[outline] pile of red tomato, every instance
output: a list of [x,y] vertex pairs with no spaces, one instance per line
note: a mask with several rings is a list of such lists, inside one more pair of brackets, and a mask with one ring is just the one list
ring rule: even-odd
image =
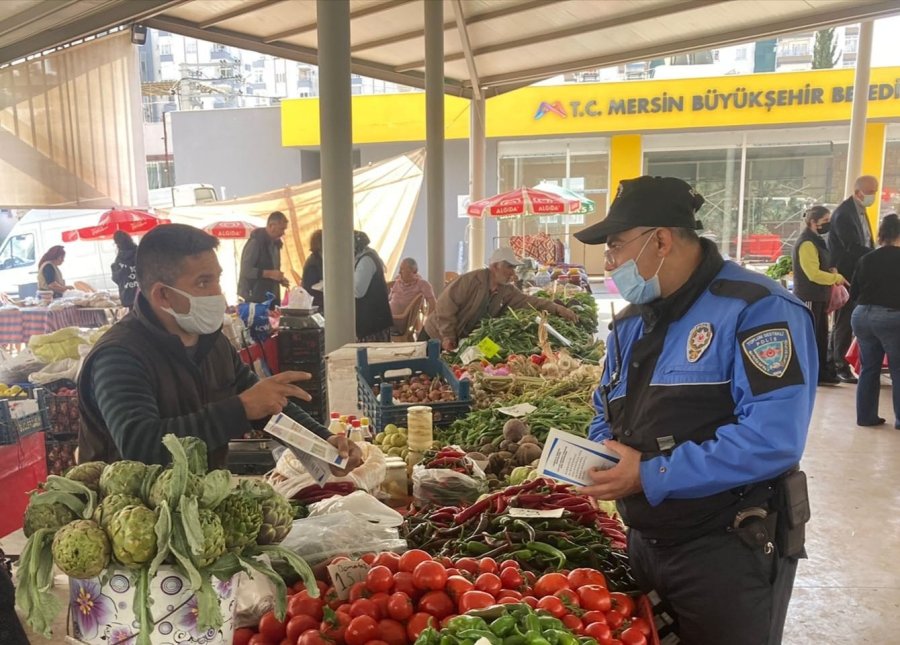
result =
[[300,582],[289,599],[286,620],[280,623],[271,611],[263,617],[257,629],[240,629],[235,632],[234,645],[409,645],[429,626],[439,628],[457,615],[499,604],[525,603],[559,618],[573,633],[596,639],[599,645],[643,645],[649,642],[652,627],[648,621],[635,615],[635,601],[626,594],[607,591],[604,574],[592,569],[577,569],[570,572],[549,573],[539,577],[530,572],[521,571],[517,562],[510,560],[499,563],[490,558],[462,558],[452,562],[446,558],[433,558],[424,551],[415,549],[401,555],[388,552],[362,557],[370,566],[365,580],[352,585],[347,600],[338,599],[334,588],[318,581],[320,596],[313,599]]

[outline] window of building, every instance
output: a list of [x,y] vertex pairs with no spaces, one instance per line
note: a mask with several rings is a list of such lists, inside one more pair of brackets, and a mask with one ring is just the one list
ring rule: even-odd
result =
[[286,81],[286,73],[284,72],[277,72],[275,75],[275,82],[278,83],[285,83]]
[[857,53],[858,49],[859,35],[852,35],[848,34],[845,39],[844,44],[844,54],[853,54]]
[[735,50],[735,61],[747,61],[747,47],[740,47]]
[[172,55],[172,50],[171,43],[165,42],[166,43],[161,43],[160,48],[160,55]]
[[197,41],[193,39],[186,39],[185,44],[185,50],[186,54],[197,54],[198,48]]
[[27,266],[35,263],[35,246],[34,235],[30,232],[9,237],[0,252],[0,269],[8,269],[18,267]]

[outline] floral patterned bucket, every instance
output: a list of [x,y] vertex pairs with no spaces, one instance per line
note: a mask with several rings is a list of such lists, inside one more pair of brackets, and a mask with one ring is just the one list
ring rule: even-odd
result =
[[[137,573],[121,567],[110,567],[98,577],[84,580],[70,578],[69,633],[75,642],[87,645],[134,645],[139,630],[133,606]],[[227,581],[211,580],[218,597],[224,624],[217,630],[200,631],[197,625],[197,599],[190,587],[189,581],[181,576],[172,566],[162,566],[150,583],[151,613],[154,623],[151,638],[152,645],[179,645],[185,643],[201,645],[230,645],[233,639],[237,576]]]

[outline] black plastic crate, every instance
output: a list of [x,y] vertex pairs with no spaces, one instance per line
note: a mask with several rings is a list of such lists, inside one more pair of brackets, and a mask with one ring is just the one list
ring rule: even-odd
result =
[[297,330],[283,329],[278,332],[279,365],[284,372],[284,364],[295,363],[311,363],[316,364],[324,362],[325,352],[324,329],[318,328],[316,329],[305,329]]
[[[426,358],[369,364],[367,349],[362,347],[357,350],[357,364],[358,394],[361,407],[375,428],[376,432],[382,432],[387,424],[406,426],[409,407],[426,405],[432,409],[433,426],[444,427],[471,412],[470,384],[468,380],[459,381],[447,364],[440,359],[440,343],[436,340],[429,340]],[[393,404],[393,387],[386,381],[390,379],[420,373],[425,374],[433,378],[439,376],[450,385],[458,400],[447,402],[429,402],[402,404]],[[373,388],[377,384],[381,385],[380,395],[376,397]]]
[[79,410],[77,393],[63,394],[46,391],[43,395],[48,421],[47,436],[62,435],[78,435],[83,428],[83,421]]
[[47,471],[49,475],[61,475],[75,465],[75,451],[78,445],[77,438],[61,439],[55,439],[47,438],[46,443],[47,467]]
[[289,362],[285,363],[279,363],[279,372],[292,371],[299,371],[308,373],[312,376],[311,380],[324,382],[326,379],[326,372],[324,363],[300,363]]

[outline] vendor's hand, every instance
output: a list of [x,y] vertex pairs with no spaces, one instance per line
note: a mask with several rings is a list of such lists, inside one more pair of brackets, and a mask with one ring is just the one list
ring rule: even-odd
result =
[[281,282],[286,280],[286,278],[282,271],[278,270],[265,270],[261,273],[263,278]]
[[332,445],[337,448],[341,457],[348,458],[348,462],[345,468],[341,469],[335,466],[330,466],[332,473],[336,476],[344,476],[362,464],[362,453],[360,448],[355,442],[349,441],[346,435],[334,435],[327,440]]
[[589,476],[594,485],[579,488],[577,492],[605,501],[614,501],[643,491],[640,475],[641,452],[613,440],[603,442],[604,446],[620,456],[620,461],[615,467],[605,470],[594,468],[589,471]]
[[562,317],[572,322],[576,322],[579,320],[578,316],[575,312],[570,309],[565,307],[561,307],[557,313]]
[[305,391],[292,383],[311,379],[311,375],[305,372],[293,371],[286,371],[260,381],[250,388],[239,394],[239,398],[243,406],[248,420],[258,420],[281,412],[288,403],[288,397],[295,397],[309,402],[312,397]]
[[442,347],[445,352],[451,352],[456,349],[457,345],[456,341],[452,339],[444,339],[442,343]]

